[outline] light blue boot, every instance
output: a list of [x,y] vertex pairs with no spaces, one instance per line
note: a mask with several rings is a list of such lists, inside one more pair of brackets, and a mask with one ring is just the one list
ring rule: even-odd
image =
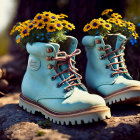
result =
[[107,107],[103,98],[97,95],[93,94],[89,94],[84,86],[80,81],[81,77],[76,71],[77,70],[74,65],[75,63],[75,56],[79,54],[81,50],[77,49],[77,40],[73,37],[68,36],[66,41],[61,45],[54,43],[46,43],[36,42],[32,44],[27,44],[26,48],[29,54],[29,57],[27,69],[23,79],[22,86],[22,93],[20,96],[20,100],[19,105],[29,112],[35,113],[36,111],[40,112],[45,115],[45,118],[48,118],[55,123],[62,124],[68,124],[67,125],[71,123],[73,125],[77,124],[81,124],[81,122],[88,123],[94,121],[102,120],[111,117],[110,113],[110,109]]
[[[113,40],[108,43],[114,46],[105,45],[105,43],[102,37],[100,36],[86,36],[82,39],[82,43],[85,47],[87,58],[86,75],[85,79],[86,79],[87,86],[92,90],[93,89],[97,90],[104,98],[106,102],[106,103],[111,104],[118,102],[125,101],[130,101],[139,102],[140,100],[140,82],[132,79],[127,70],[123,61],[123,55],[124,49],[123,44],[126,39],[124,36],[120,35],[115,35],[117,36],[111,36],[113,37],[109,40]],[[116,40],[116,44],[114,45],[113,44],[115,39]]]

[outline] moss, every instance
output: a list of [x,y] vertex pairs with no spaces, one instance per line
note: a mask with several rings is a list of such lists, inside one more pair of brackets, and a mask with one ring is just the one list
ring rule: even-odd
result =
[[37,136],[42,136],[46,133],[42,131],[38,131],[37,134]]

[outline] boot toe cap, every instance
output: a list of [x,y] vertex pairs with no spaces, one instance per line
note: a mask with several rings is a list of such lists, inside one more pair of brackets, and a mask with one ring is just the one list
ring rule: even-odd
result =
[[52,110],[59,112],[68,112],[81,110],[89,108],[95,106],[106,106],[106,104],[103,98],[97,95],[93,94],[89,94],[88,92],[80,90],[77,89],[76,91],[78,92],[75,92],[69,97],[65,99],[41,99],[39,102]]

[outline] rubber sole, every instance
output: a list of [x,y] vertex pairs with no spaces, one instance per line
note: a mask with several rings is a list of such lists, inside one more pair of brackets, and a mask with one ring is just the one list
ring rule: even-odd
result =
[[73,125],[86,123],[99,122],[97,121],[102,120],[107,119],[111,117],[110,108],[109,108],[106,106],[94,106],[88,109],[72,112],[64,112],[66,113],[60,112],[55,112],[49,109],[34,101],[29,99],[21,94],[20,97],[19,102],[19,106],[21,107],[28,112],[35,114],[35,112],[39,112],[43,114],[44,115],[46,119],[48,119],[54,123],[55,123],[63,125]]
[[106,102],[106,104],[110,105],[118,103],[140,103],[140,87],[136,87],[134,86],[132,87],[127,87],[120,90],[114,92],[105,97],[104,98]]

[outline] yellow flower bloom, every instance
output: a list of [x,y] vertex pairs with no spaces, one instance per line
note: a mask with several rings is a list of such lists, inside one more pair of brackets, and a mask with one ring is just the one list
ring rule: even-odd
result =
[[48,24],[46,28],[48,32],[54,32],[56,30],[55,25],[54,23],[49,23],[51,24]]
[[136,40],[139,36],[138,33],[135,32],[133,33],[132,34]]
[[25,38],[24,37],[29,35],[30,34],[30,30],[26,27],[23,27],[20,32],[20,34],[21,38]]
[[111,9],[106,9],[101,13],[102,17],[103,15],[107,15],[109,12],[113,12],[113,10]]
[[35,24],[35,27],[38,29],[43,29],[45,26],[45,24],[43,20],[41,20],[39,21]]
[[115,13],[111,14],[112,17],[117,18],[122,18],[122,16],[121,15],[117,13]]
[[100,24],[99,20],[95,19],[93,19],[90,23],[92,29],[97,29],[100,25]]
[[31,22],[31,20],[27,20],[23,22],[22,23],[23,26],[25,24],[26,25]]
[[15,28],[15,31],[21,31],[22,30],[24,26],[22,25],[18,26]]
[[99,20],[100,24],[103,24],[107,22],[102,18],[97,19]]
[[47,17],[51,15],[51,12],[47,12],[45,11],[44,10],[43,15]]
[[61,30],[63,29],[63,26],[61,21],[57,21],[55,22],[54,22],[56,29]]
[[50,21],[54,21],[58,20],[59,16],[55,14],[51,13],[49,16],[49,18],[52,20]]
[[29,29],[31,30],[35,28],[35,25],[33,23],[29,23],[28,26]]
[[16,41],[16,43],[20,43],[20,39],[19,37]]
[[71,23],[68,22],[65,26],[66,29],[71,30],[75,29],[75,26]]
[[13,28],[10,32],[10,36],[11,34],[12,36],[15,31]]
[[60,13],[62,14],[58,15],[60,19],[61,18],[68,18],[68,16],[64,14]]
[[112,26],[110,23],[105,23],[101,25],[103,26],[103,27],[108,30],[111,30]]
[[126,24],[122,22],[119,22],[118,26],[119,25],[121,27],[126,27]]
[[125,23],[130,27],[133,28],[137,27],[131,22],[129,21]]
[[50,18],[46,16],[44,16],[43,19],[44,23],[46,23],[46,24],[50,22],[51,22]]
[[68,21],[64,20],[62,20],[62,22],[64,25],[70,23]]
[[90,30],[91,29],[91,25],[90,24],[86,24],[83,29],[84,32],[86,32]]
[[114,18],[110,18],[105,21],[112,23],[115,23],[116,19]]
[[41,20],[42,20],[44,15],[39,13],[34,17],[34,23],[36,21],[37,22]]

